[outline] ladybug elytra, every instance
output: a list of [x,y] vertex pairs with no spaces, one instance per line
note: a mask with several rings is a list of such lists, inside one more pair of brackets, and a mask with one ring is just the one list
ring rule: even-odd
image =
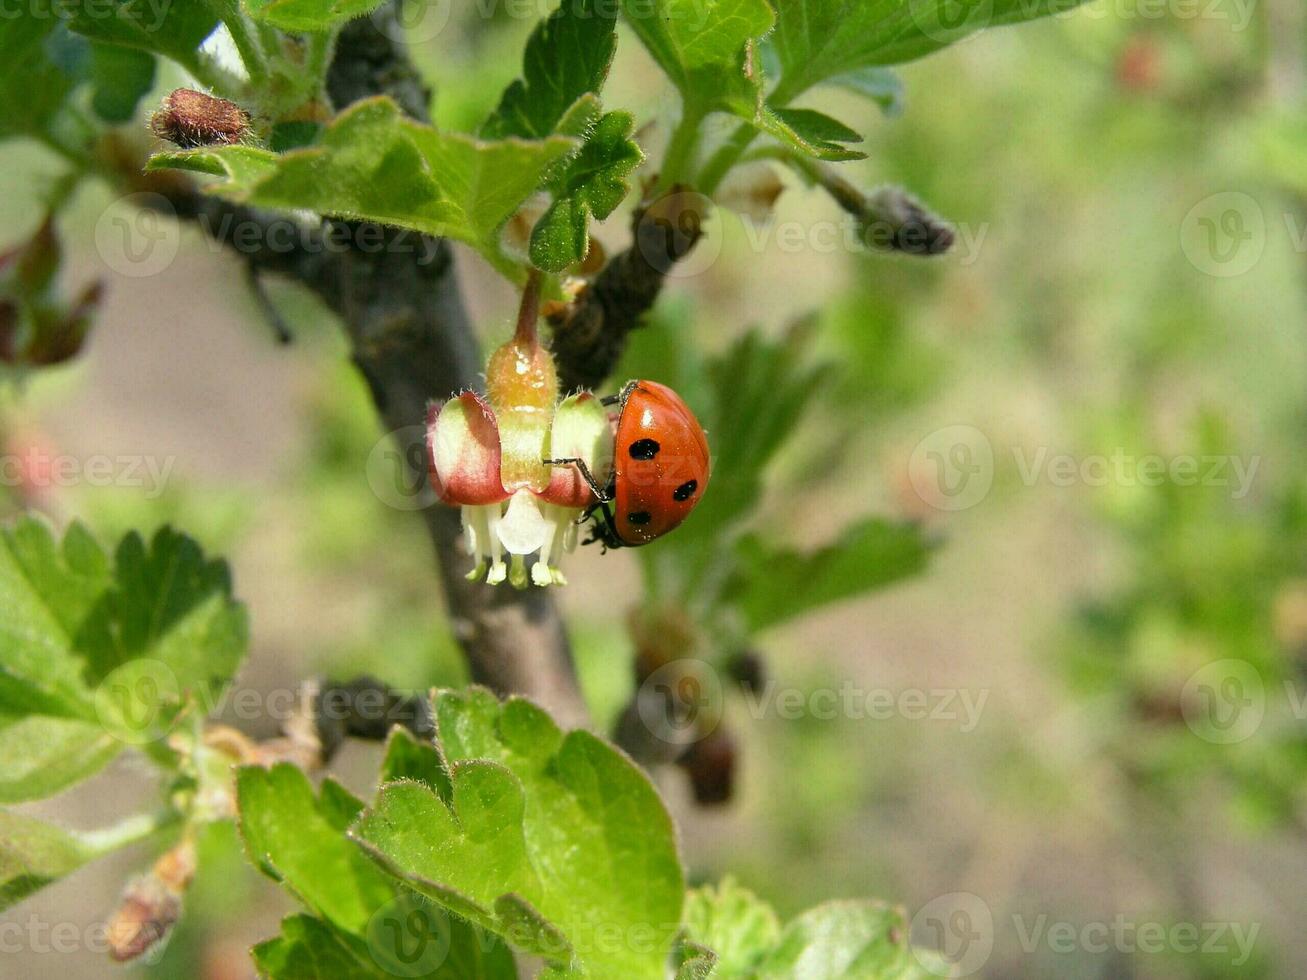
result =
[[574,458],[546,460],[553,465],[576,465],[597,499],[584,516],[603,515],[594,525],[595,538],[609,548],[642,546],[669,532],[681,524],[701,498],[709,480],[710,462],[706,433],[688,406],[670,387],[648,380],[630,380],[618,394],[604,403],[617,405],[613,471],[606,487],[599,487],[583,462]]

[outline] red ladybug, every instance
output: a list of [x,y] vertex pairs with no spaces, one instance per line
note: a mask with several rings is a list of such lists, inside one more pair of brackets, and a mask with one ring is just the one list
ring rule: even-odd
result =
[[670,387],[648,380],[629,380],[619,395],[604,402],[618,405],[613,471],[607,487],[599,487],[583,462],[575,459],[547,460],[551,463],[577,465],[598,500],[584,515],[602,514],[603,522],[595,521],[594,538],[610,548],[641,546],[677,528],[697,504],[708,484],[710,464],[706,433],[686,403]]

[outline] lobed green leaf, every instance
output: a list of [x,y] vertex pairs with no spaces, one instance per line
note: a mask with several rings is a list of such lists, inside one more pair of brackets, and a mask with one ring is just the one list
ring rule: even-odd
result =
[[555,200],[533,228],[530,243],[530,256],[534,265],[545,271],[560,272],[585,258],[589,246],[588,223],[590,216],[602,220],[618,206],[629,191],[628,176],[644,159],[643,153],[631,137],[635,120],[629,113],[617,111],[605,114],[595,126],[580,151],[551,184]]
[[948,962],[933,951],[911,947],[908,942],[908,923],[902,909],[871,901],[830,902],[810,909],[782,928],[772,907],[728,878],[718,886],[693,890],[686,901],[686,934],[691,940],[714,948],[718,955],[713,980],[919,980],[950,975]]
[[504,223],[538,187],[549,168],[578,146],[575,139],[557,136],[542,140],[508,139],[484,141],[460,134],[445,133],[404,118],[393,101],[383,97],[357,102],[333,121],[311,146],[279,154],[244,146],[213,147],[156,155],[148,168],[180,167],[226,177],[210,190],[232,199],[264,207],[309,210],[330,216],[382,223],[461,240],[479,249],[490,261],[503,264],[497,236]]
[[553,13],[538,24],[525,46],[523,77],[511,83],[482,129],[481,136],[490,139],[500,139],[511,136],[540,139],[558,133],[560,124],[583,96],[598,94],[608,74],[616,47],[616,7],[603,0],[566,0]]
[[641,770],[609,745],[582,730],[563,734],[544,712],[519,698],[500,703],[491,693],[476,688],[466,694],[440,693],[436,698],[437,743],[453,779],[449,804],[425,786],[411,782],[389,783],[357,824],[353,833],[381,864],[416,889],[524,949],[542,955],[567,971],[557,975],[663,980],[678,928],[685,887],[672,824],[659,798]]
[[84,528],[74,523],[59,542],[45,521],[28,516],[0,533],[0,603],[7,612],[0,622],[0,761],[0,800],[13,801],[49,796],[100,769],[125,744],[143,744],[159,737],[189,695],[211,704],[233,675],[246,649],[245,609],[233,599],[226,565],[206,559],[195,542],[165,527],[147,544],[135,533],[123,539],[111,560]]

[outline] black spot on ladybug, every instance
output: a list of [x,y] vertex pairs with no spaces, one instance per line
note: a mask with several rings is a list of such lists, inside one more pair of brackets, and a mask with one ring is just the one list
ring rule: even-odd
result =
[[673,493],[673,498],[679,502],[683,502],[690,498],[697,489],[697,481],[692,479],[677,487]]
[[630,513],[627,518],[628,522],[634,525],[645,525],[649,523],[652,515],[647,511],[640,511]]
[[642,460],[652,460],[660,450],[660,445],[655,439],[643,438],[633,442],[629,447],[629,454],[633,459]]

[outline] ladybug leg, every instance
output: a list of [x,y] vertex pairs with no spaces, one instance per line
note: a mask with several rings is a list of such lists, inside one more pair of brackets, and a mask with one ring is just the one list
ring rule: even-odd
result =
[[621,400],[621,395],[609,395],[611,396],[606,396],[600,399],[600,403],[602,406],[609,407],[619,404]]
[[598,500],[603,501],[608,501],[612,499],[612,494],[606,489],[599,486],[593,476],[584,460],[572,457],[571,458],[543,459],[542,462],[549,465],[571,465],[576,467]]
[[614,549],[622,547],[623,543],[618,533],[611,509],[606,501],[599,506],[604,519],[604,529],[603,540],[605,547]]

